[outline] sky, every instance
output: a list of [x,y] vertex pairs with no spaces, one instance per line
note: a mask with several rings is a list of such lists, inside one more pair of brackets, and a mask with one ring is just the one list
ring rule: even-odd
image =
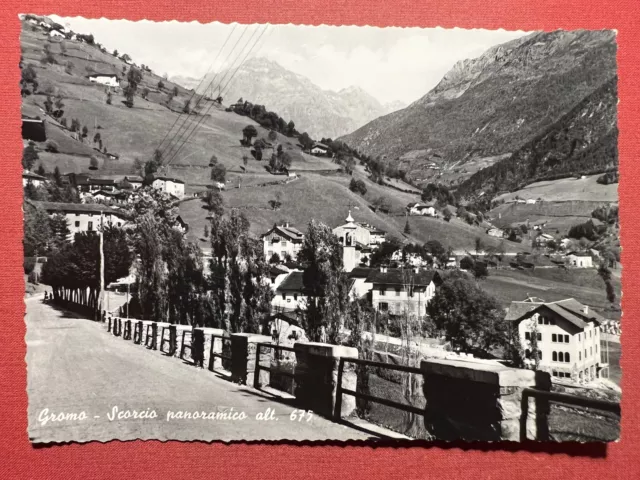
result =
[[[523,36],[527,32],[498,30],[386,27],[270,25],[261,36],[263,26],[214,23],[209,24],[169,22],[161,22],[74,18],[63,18],[52,15],[52,19],[62,24],[67,24],[75,33],[92,33],[97,41],[108,49],[129,54],[135,63],[149,65],[156,73],[200,78],[213,66],[214,71],[241,63],[246,52],[249,57],[265,57],[298,74],[303,75],[322,88],[336,91],[351,86],[359,86],[383,103],[398,101],[408,104],[427,93],[457,61],[478,56],[492,46]],[[255,49],[249,49],[259,37]]]

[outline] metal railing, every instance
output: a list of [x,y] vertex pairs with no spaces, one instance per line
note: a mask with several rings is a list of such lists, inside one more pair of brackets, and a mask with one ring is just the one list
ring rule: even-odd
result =
[[358,365],[376,367],[408,373],[422,375],[420,368],[401,365],[395,365],[387,363],[353,358],[340,358],[338,372],[335,411],[334,409],[334,418],[337,422],[341,420],[342,401],[342,395],[350,395],[356,398],[377,403],[411,413],[421,415],[425,413],[424,409],[416,406],[404,404],[383,398],[367,394],[342,387],[342,380],[345,363],[352,363]]
[[[269,343],[258,343],[256,346],[256,357],[254,375],[254,388],[258,389],[261,387],[260,380],[260,371],[267,371],[271,375],[276,372],[271,366],[267,367],[260,364],[262,347],[274,350],[276,354],[283,351],[295,352],[295,348]],[[295,373],[278,370],[277,374],[283,376],[291,378],[295,387]]]
[[620,416],[621,414],[621,408],[620,403],[568,394],[533,388],[525,388],[522,392],[521,408],[520,431],[521,441],[527,441],[527,422],[529,411],[529,399],[533,398],[536,403],[536,438],[530,440],[546,441],[550,439],[549,430],[549,420],[548,416],[550,408],[550,402],[554,402],[572,406],[588,408],[608,412]]

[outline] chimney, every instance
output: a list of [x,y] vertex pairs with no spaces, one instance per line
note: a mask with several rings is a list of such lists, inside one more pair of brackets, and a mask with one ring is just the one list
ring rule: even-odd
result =
[[290,227],[289,226],[289,222],[286,222],[285,225],[286,228]]
[[584,307],[583,305],[583,313],[585,314],[589,314],[589,307],[585,305]]

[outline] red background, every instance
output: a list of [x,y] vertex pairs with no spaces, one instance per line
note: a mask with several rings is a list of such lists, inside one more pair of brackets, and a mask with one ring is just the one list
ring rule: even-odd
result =
[[[0,50],[0,151],[3,164],[0,170],[0,226],[2,234],[0,264],[0,458],[0,478],[166,478],[177,477],[298,478],[302,477],[431,478],[611,478],[640,479],[640,391],[637,387],[640,333],[634,325],[639,311],[640,246],[634,234],[635,221],[640,220],[640,211],[634,215],[635,202],[640,202],[637,158],[640,153],[639,85],[640,36],[636,0],[582,2],[577,0],[442,0],[423,5],[415,1],[317,0],[227,0],[218,4],[172,0],[116,0],[85,2],[74,0],[3,0],[0,7],[2,40]],[[620,186],[624,269],[623,282],[623,418],[621,442],[607,446],[572,445],[546,446],[507,444],[416,445],[397,448],[359,445],[237,444],[215,444],[147,441],[74,444],[34,449],[27,438],[27,410],[22,257],[20,92],[18,63],[20,55],[18,13],[55,14],[74,16],[161,20],[242,22],[444,27],[539,30],[570,29],[614,29],[618,30]]]

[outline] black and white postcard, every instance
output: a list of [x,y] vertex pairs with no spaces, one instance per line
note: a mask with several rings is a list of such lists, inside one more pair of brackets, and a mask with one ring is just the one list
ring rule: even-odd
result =
[[33,444],[145,439],[219,441],[320,441],[375,440],[611,442],[620,438],[621,275],[618,206],[618,159],[616,31],[526,31],[162,22],[74,18],[25,14],[20,17],[23,166],[24,258],[28,387],[28,435]]

